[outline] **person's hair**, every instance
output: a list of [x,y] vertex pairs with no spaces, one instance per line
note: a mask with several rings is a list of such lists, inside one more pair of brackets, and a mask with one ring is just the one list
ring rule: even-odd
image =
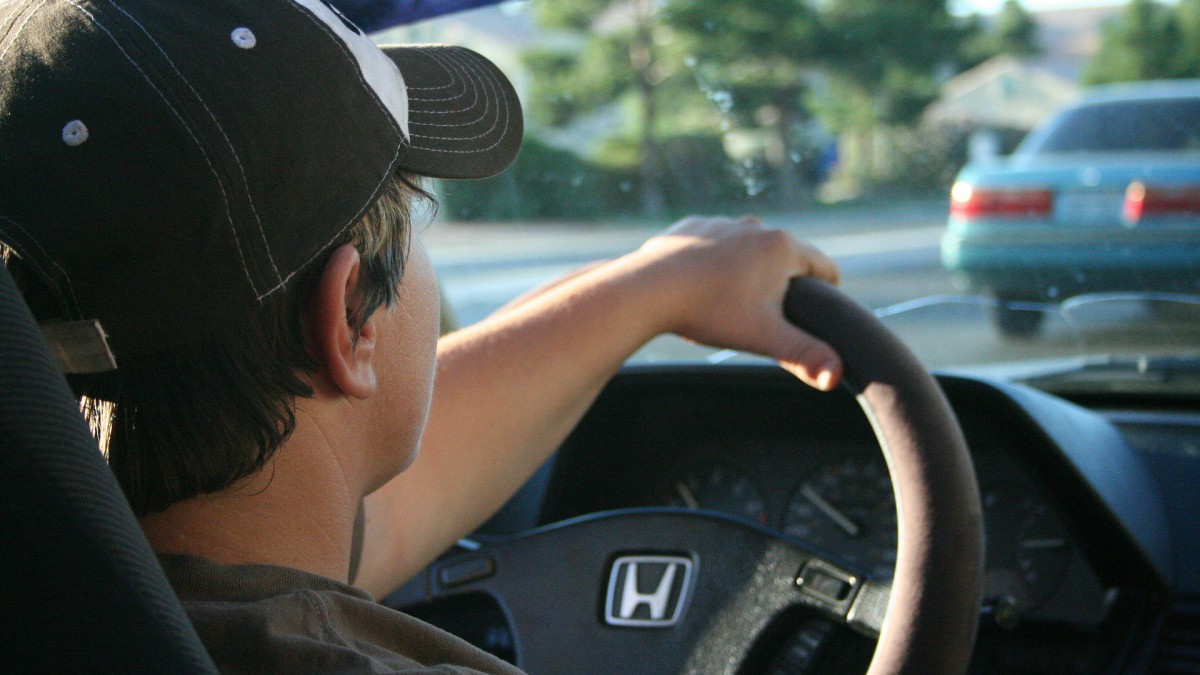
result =
[[320,257],[293,278],[285,290],[266,299],[246,324],[191,338],[183,346],[149,356],[120,361],[118,370],[97,376],[70,377],[84,413],[136,515],[143,516],[197,495],[221,491],[262,469],[295,428],[295,397],[311,397],[314,393],[305,376],[318,367],[302,329],[308,304],[334,248],[349,242],[360,251],[362,263],[355,315],[349,317],[357,333],[377,309],[394,305],[407,256],[411,230],[411,208],[417,199],[433,200],[412,178],[398,174],[372,208]]

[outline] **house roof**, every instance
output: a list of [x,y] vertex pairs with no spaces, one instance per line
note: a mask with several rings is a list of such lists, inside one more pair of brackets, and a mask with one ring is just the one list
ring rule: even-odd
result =
[[1078,96],[1079,89],[1077,85],[1029,62],[1002,54],[956,76],[943,84],[941,97],[926,111],[926,118],[935,122],[984,127],[999,127],[1031,130],[1047,115]]

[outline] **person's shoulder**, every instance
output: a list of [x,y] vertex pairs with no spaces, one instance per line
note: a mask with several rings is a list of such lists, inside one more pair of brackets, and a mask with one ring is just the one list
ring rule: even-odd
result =
[[436,627],[375,602],[367,592],[337,581],[293,569],[266,565],[225,565],[193,556],[159,556],[164,567],[204,645],[223,673],[355,672],[420,674],[521,673],[515,667]]

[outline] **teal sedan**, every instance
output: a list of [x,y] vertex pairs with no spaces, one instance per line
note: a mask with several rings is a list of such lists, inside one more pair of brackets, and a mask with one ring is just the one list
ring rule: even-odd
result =
[[1025,311],[1033,303],[1056,302],[1088,292],[1137,292],[1200,293],[1200,81],[1161,81],[1096,87],[1034,130],[1011,157],[964,167],[952,187],[949,224],[940,249],[943,263],[963,288],[991,294],[996,300],[995,323],[1004,336],[1028,338],[1036,334],[1045,312]]

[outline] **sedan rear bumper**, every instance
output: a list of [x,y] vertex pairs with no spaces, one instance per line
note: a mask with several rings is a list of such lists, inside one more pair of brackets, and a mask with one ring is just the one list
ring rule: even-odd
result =
[[954,224],[942,239],[941,252],[942,264],[954,274],[957,283],[974,291],[987,290],[1032,300],[1061,298],[1088,292],[1136,291],[1200,293],[1200,227],[1177,227],[1157,229],[1121,228],[1103,230],[1029,229],[1021,228],[998,233],[995,229],[955,231]]

